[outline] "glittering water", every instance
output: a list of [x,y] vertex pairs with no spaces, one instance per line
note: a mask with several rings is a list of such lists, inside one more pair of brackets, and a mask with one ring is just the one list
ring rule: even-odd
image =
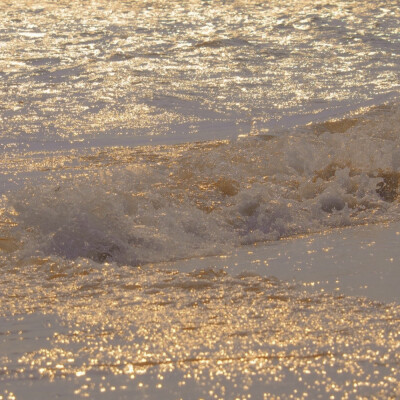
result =
[[43,391],[48,394],[68,393],[68,397],[101,398],[102,393],[111,398],[216,398],[270,398],[274,393],[285,399],[296,398],[395,398],[400,394],[398,385],[399,369],[399,308],[361,299],[319,293],[311,295],[302,289],[279,281],[246,274],[234,277],[213,269],[187,273],[160,270],[153,266],[134,270],[129,267],[102,266],[86,261],[68,263],[54,258],[18,265],[18,274],[9,273],[10,279],[3,295],[2,311],[15,316],[2,318],[2,346],[12,346],[2,357],[2,380],[5,388],[26,398],[38,398]]
[[[400,146],[399,126],[400,10],[399,1],[338,2],[174,1],[13,1],[0,4],[0,399],[60,398],[281,399],[394,399],[400,397],[399,298],[391,304],[365,297],[348,296],[339,290],[325,290],[322,282],[286,282],[258,271],[272,260],[265,252],[227,259],[227,255],[245,246],[268,241],[285,252],[276,240],[295,237],[361,225],[399,222]],[[333,247],[322,247],[344,271],[352,264]],[[291,253],[282,265],[301,268],[308,262],[304,256]],[[395,231],[385,263],[399,263]],[[181,260],[189,259],[195,270],[185,271]],[[374,239],[364,245],[373,257]],[[217,256],[227,264],[216,263],[207,256]],[[315,243],[307,252],[317,252],[319,239]],[[393,283],[399,277],[393,267]]]
[[194,140],[233,137],[238,135],[340,116],[360,106],[379,103],[399,94],[399,1],[376,1],[317,2],[297,1],[284,2],[233,1],[229,2],[197,1],[126,1],[58,2],[2,1],[0,5],[0,89],[3,94],[0,103],[2,114],[0,130],[2,148],[46,148],[82,144],[135,144],[162,137],[166,140]]

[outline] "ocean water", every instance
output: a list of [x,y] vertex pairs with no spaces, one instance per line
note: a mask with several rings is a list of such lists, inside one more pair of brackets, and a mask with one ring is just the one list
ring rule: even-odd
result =
[[[400,3],[396,1],[199,1],[0,1],[0,399],[64,398],[213,399],[327,399],[395,399],[400,397],[400,299],[393,284],[381,301],[349,280],[356,290],[350,293],[320,284],[317,277],[331,258],[332,276],[355,275],[352,248],[366,270],[377,274],[388,263],[393,266],[386,280],[398,283],[400,264],[398,245],[400,213]],[[287,272],[307,266],[313,256],[313,275],[307,282]],[[358,235],[369,256],[356,254]],[[312,255],[319,252],[330,254],[324,258]],[[380,236],[387,240],[376,248]]]

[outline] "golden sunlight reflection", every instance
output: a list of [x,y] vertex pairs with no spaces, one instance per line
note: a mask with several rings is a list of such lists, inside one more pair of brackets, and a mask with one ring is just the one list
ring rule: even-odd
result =
[[[381,259],[394,271],[399,255],[386,250],[378,234],[351,247],[352,230],[344,231],[337,241],[323,242],[315,234],[334,236],[335,230],[400,220],[400,109],[398,105],[400,9],[398,0],[352,1],[269,0],[188,0],[75,0],[0,0],[0,400],[18,400],[46,398],[163,399],[400,399],[400,304],[365,296],[373,285],[353,273],[355,294],[343,294],[341,283],[351,275],[348,269],[337,276],[324,265],[337,262],[341,243],[372,258],[382,245],[386,252]],[[310,279],[294,281],[272,276],[272,268],[281,273],[285,265],[288,273],[307,272]],[[338,260],[345,267],[355,260],[352,252]],[[316,260],[325,260],[318,267],[331,275],[313,274]],[[299,246],[290,252],[290,240]],[[185,261],[193,268],[184,271]]]
[[[230,134],[247,135],[255,125],[261,132],[278,123],[280,119],[303,113],[317,114],[352,97],[360,105],[368,99],[372,89],[387,95],[398,86],[398,53],[396,49],[398,27],[394,21],[399,18],[399,10],[394,1],[383,4],[360,2],[347,3],[322,1],[316,5],[308,0],[286,2],[284,6],[275,0],[266,6],[254,1],[237,1],[222,4],[197,0],[186,2],[107,2],[103,1],[54,3],[46,0],[35,2],[21,0],[0,9],[3,26],[11,32],[5,41],[0,40],[3,56],[0,62],[0,69],[6,78],[0,81],[0,88],[7,93],[6,100],[0,100],[0,108],[8,111],[2,121],[2,135],[7,138],[5,146],[21,145],[21,139],[33,137],[40,143],[50,137],[75,145],[93,140],[99,135],[115,140],[132,136],[170,136],[188,134],[205,134],[212,128],[222,137],[228,125]],[[380,15],[388,22],[379,24],[369,13]],[[17,17],[25,9],[24,19]],[[332,35],[337,28],[341,35]]]
[[[357,394],[366,387],[383,396],[398,389],[398,329],[399,307],[391,307],[364,299],[349,298],[314,292],[278,281],[250,274],[231,276],[220,270],[209,269],[186,274],[152,268],[133,269],[109,264],[107,268],[99,268],[98,264],[89,262],[72,262],[64,268],[65,273],[38,287],[38,282],[47,282],[46,276],[52,260],[44,260],[36,265],[33,279],[26,280],[23,267],[19,275],[9,274],[7,285],[2,284],[2,338],[10,344],[19,337],[14,346],[28,346],[32,349],[26,353],[7,351],[2,358],[2,374],[14,379],[37,378],[42,382],[73,381],[75,395],[90,397],[124,388],[129,394],[153,393],[169,387],[171,380],[179,382],[180,390],[192,390],[201,397],[205,386],[213,393],[212,398],[230,397],[240,393],[240,397],[247,396],[260,384],[272,389],[285,383],[285,398],[297,398],[298,393],[310,392],[317,396],[333,396],[337,393]],[[342,378],[357,375],[357,381]],[[331,372],[332,367],[338,372],[335,376]]]

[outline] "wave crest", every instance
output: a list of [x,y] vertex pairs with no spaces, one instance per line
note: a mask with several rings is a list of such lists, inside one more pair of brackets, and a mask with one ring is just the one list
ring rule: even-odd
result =
[[350,123],[329,123],[306,127],[293,134],[269,136],[267,141],[251,137],[235,142],[210,142],[148,148],[108,149],[79,159],[80,173],[66,177],[65,171],[51,171],[45,184],[27,186],[22,190],[9,194],[5,201],[3,217],[13,222],[7,233],[20,243],[17,250],[22,256],[37,254],[53,254],[72,259],[86,257],[100,262],[109,260],[132,265],[189,257],[221,254],[235,246],[336,227],[392,220],[399,218],[400,144],[398,128],[400,124],[400,107],[390,106],[372,110]]

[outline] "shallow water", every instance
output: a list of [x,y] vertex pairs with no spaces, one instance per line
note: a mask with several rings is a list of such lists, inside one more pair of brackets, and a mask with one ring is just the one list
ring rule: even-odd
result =
[[[0,2],[0,400],[43,398],[133,398],[165,399],[222,398],[348,398],[399,398],[399,303],[394,288],[399,260],[396,231],[400,219],[399,196],[400,171],[399,106],[400,9],[398,1],[309,2],[203,1]],[[371,229],[367,241],[358,243],[359,225],[387,223],[389,228]],[[386,295],[375,296],[392,275]],[[336,232],[350,226],[347,242]],[[329,274],[329,285],[320,285],[321,272]],[[371,289],[375,275],[380,280],[378,292]],[[324,233],[326,239],[304,236]],[[257,244],[258,253],[244,246]],[[306,280],[303,272],[312,267]]]
[[39,398],[45,393],[64,397],[129,398],[136,396],[143,398],[269,398],[274,395],[280,398],[360,398],[364,397],[391,398],[398,396],[399,339],[398,334],[399,306],[383,304],[365,299],[320,292],[310,293],[302,286],[294,286],[272,278],[265,278],[249,273],[234,276],[213,268],[186,273],[150,266],[136,269],[98,264],[84,260],[70,262],[54,259],[40,259],[18,266],[18,274],[9,270],[7,286],[3,285],[2,318],[2,386],[4,399],[10,391],[18,398]]

